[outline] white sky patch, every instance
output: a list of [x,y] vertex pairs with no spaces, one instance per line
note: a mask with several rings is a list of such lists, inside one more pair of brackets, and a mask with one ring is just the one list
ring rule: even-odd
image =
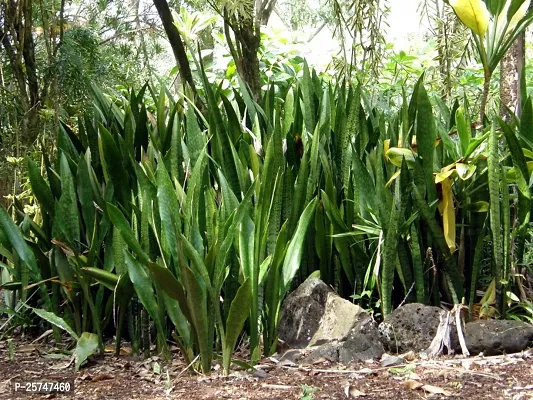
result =
[[394,44],[396,50],[407,50],[412,44],[412,40],[421,39],[423,34],[428,30],[426,25],[422,23],[418,11],[418,7],[421,0],[392,0],[388,3],[391,9],[387,21],[389,25],[386,36],[387,41]]

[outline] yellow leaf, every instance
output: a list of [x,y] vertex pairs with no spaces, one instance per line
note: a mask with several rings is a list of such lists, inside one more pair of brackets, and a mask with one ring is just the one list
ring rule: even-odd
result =
[[435,174],[435,183],[439,183],[449,178],[455,171],[454,169],[444,170],[444,167],[441,171]]
[[485,3],[483,0],[449,0],[449,3],[453,8],[459,19],[469,28],[475,33],[481,37],[487,32],[490,15]]
[[412,150],[404,148],[393,147],[387,150],[385,154],[386,158],[394,165],[401,168],[403,158],[405,158],[407,165],[409,169],[413,168],[415,163],[415,154]]
[[483,297],[480,302],[483,305],[491,305],[495,304],[496,294],[496,285],[495,287],[496,281],[497,280],[493,279],[487,288]]
[[384,139],[384,151],[385,157],[387,157],[387,153],[390,147],[390,139],[386,139],[385,141]]
[[451,179],[447,178],[441,182],[442,192],[442,200],[438,210],[441,211],[443,219],[444,236],[447,244],[452,254],[455,251],[456,247],[455,241],[456,237],[456,229],[455,212],[453,200],[452,183]]
[[470,178],[474,173],[476,169],[476,166],[474,165],[465,164],[461,163],[457,163],[456,166],[456,170],[458,174],[459,178],[463,179],[461,180],[466,180]]
[[386,184],[385,187],[389,187],[396,178],[400,175],[401,171],[401,169],[395,172]]

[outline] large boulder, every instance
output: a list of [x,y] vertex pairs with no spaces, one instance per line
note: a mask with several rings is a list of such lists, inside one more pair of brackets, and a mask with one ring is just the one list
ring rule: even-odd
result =
[[278,333],[279,338],[292,348],[312,348],[304,361],[309,362],[322,358],[334,361],[347,362],[377,358],[383,354],[383,347],[379,341],[376,324],[368,313],[360,307],[340,297],[329,287],[319,279],[308,279],[286,298],[281,309]]
[[[398,308],[388,315],[378,327],[379,333],[383,343],[386,349],[394,353],[404,353],[410,351],[420,352],[427,349],[430,345],[437,332],[440,321],[440,315],[446,311],[436,307],[428,306],[418,303],[411,303]],[[458,343],[456,330],[452,329],[451,336],[452,350],[456,348]]]
[[470,322],[465,325],[465,339],[467,347],[470,353],[474,355],[482,352],[486,356],[501,354],[506,354],[519,352],[533,345],[533,325],[521,321],[509,320],[479,320]]
[[302,361],[306,363],[313,363],[323,359],[334,362],[348,363],[352,362],[378,359],[383,355],[384,351],[383,346],[379,340],[377,329],[377,325],[369,315],[365,313],[360,315],[360,319],[356,323],[345,340],[333,340],[316,347],[311,348],[309,353]]

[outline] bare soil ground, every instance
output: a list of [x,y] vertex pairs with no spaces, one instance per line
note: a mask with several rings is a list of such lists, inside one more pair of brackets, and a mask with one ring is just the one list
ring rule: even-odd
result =
[[[325,361],[310,365],[295,365],[289,362],[278,362],[274,359],[265,359],[251,372],[236,370],[228,377],[224,377],[218,365],[210,375],[200,375],[190,370],[175,350],[172,362],[164,362],[156,356],[143,360],[130,356],[128,347],[123,349],[123,355],[115,358],[111,344],[107,349],[104,356],[91,361],[78,372],[74,372],[71,356],[48,344],[28,338],[16,338],[10,341],[0,341],[0,399],[81,399],[85,400],[108,399],[128,400],[133,399],[186,399],[190,400],[211,399],[345,399],[350,398],[373,399],[422,399],[426,398],[445,399],[533,399],[533,349],[519,354],[495,357],[445,358],[431,361],[415,360],[403,366],[388,368],[381,367],[380,362],[343,365],[336,365]],[[75,384],[73,393],[32,394],[24,392],[25,386],[15,389],[15,383],[47,382],[45,381],[68,382]]]

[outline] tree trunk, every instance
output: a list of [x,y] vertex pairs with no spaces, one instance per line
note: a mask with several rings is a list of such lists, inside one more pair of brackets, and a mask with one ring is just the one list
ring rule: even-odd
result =
[[517,38],[502,60],[500,67],[500,115],[508,122],[512,116],[508,110],[513,111],[519,118],[521,113],[520,80],[524,60],[525,48],[525,36],[523,32]]
[[[225,33],[232,56],[237,66],[237,70],[241,77],[248,87],[253,98],[257,103],[261,104],[261,84],[258,53],[261,42],[261,25],[266,25],[278,0],[259,0],[255,2],[255,14],[253,18],[249,16],[243,16],[239,17],[229,16],[225,11],[223,16],[225,21]],[[234,44],[229,34],[228,26],[232,28],[235,38]]]
[[195,101],[197,106],[201,110],[204,108],[198,96],[189,62],[184,44],[177,28],[174,23],[170,8],[166,0],[152,0],[158,12],[176,60],[180,69],[180,74],[184,82],[186,82],[191,88],[195,96]]
[[20,106],[20,121],[18,127],[23,144],[31,145],[38,136],[40,123],[39,112],[42,105],[39,93],[39,84],[35,58],[35,50],[32,32],[32,0],[20,0],[22,1],[8,3],[0,2],[0,18],[3,22],[3,26],[0,26],[0,38],[2,46],[7,55],[13,76],[18,86],[18,99]]
[[240,56],[236,62],[238,71],[244,81],[248,86],[253,98],[257,103],[261,103],[261,88],[258,53],[260,46],[260,30],[258,25],[255,29],[251,18],[249,23],[245,24],[239,29],[238,40],[241,45],[241,52]]

